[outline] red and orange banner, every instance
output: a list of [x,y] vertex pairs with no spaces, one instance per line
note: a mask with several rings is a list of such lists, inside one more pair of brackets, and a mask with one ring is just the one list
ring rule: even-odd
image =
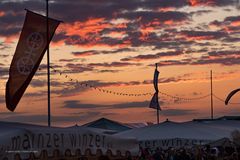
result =
[[[35,13],[30,11],[27,11],[23,28],[16,49],[15,53],[12,60],[9,72],[9,77],[8,81],[6,85],[6,106],[10,111],[14,111],[16,107],[33,77],[38,68],[45,53],[49,44],[47,44],[47,21],[46,17]],[[56,29],[59,25],[60,21],[48,18],[49,27],[48,42],[50,43]]]

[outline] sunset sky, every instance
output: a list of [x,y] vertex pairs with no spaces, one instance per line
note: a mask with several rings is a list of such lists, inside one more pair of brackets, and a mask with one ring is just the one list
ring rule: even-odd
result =
[[[214,118],[226,115],[240,115],[240,104],[225,106],[223,102],[215,97],[224,100],[230,91],[240,87],[240,5],[239,0],[50,0],[50,17],[63,21],[58,28],[50,46],[51,66],[58,71],[51,74],[51,103],[52,125],[59,126],[68,126],[76,124],[82,124],[103,117],[126,123],[139,122],[156,122],[156,111],[148,108],[151,95],[143,96],[127,96],[112,94],[79,85],[75,81],[83,82],[102,89],[129,94],[155,93],[152,82],[156,62],[159,66],[159,91],[176,97],[189,98],[197,98],[210,94],[210,70],[213,71],[214,111]],[[11,112],[6,109],[5,98],[5,85],[8,78],[8,70],[15,51],[26,13],[25,8],[38,13],[45,15],[45,4],[43,0],[0,0],[0,120],[22,122],[47,125],[47,86],[46,55],[42,61],[40,68],[35,75],[15,111]],[[161,108],[160,117],[161,122],[167,119],[175,121],[187,121],[196,118],[210,118],[210,96],[198,100],[184,101],[161,94],[159,94]],[[240,103],[240,92],[231,99],[232,103]],[[57,73],[62,71],[62,75]]]

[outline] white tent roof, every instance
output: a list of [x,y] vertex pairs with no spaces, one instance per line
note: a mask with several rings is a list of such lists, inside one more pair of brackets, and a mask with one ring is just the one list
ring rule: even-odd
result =
[[146,123],[124,123],[125,125],[131,128],[140,128],[148,126],[148,124]]
[[231,132],[237,129],[240,130],[240,121],[226,120],[217,120],[213,121],[205,121],[201,122],[193,121],[180,123],[168,121],[158,124],[141,128],[134,129],[127,131],[119,133],[116,135],[123,137],[133,137],[138,139],[139,140],[146,140],[167,139],[179,138],[186,139],[190,139],[211,140],[216,140],[225,137],[231,137]]
[[66,127],[70,129],[70,128],[74,129],[72,128],[83,128],[94,131],[95,132],[99,133],[112,135],[116,133],[118,133],[118,131],[105,129],[96,128],[92,127],[82,126],[73,125],[75,126]]
[[81,126],[88,127],[102,129],[115,131],[116,132],[114,133],[119,132],[125,131],[128,130],[132,128],[120,122],[115,121],[105,118],[101,118],[99,119],[86,124],[85,124]]

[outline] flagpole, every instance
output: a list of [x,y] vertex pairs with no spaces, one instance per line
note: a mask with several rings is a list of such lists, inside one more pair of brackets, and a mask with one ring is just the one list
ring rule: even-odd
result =
[[46,21],[46,31],[47,37],[46,35],[47,39],[47,72],[48,88],[48,127],[52,126],[51,125],[51,121],[50,106],[51,103],[50,98],[50,60],[49,45],[49,21],[48,23],[49,11],[48,0],[46,0],[46,18],[47,16]]
[[[159,107],[157,107],[157,124],[159,124]],[[155,63],[156,69],[157,70],[158,65],[159,64]],[[156,91],[157,93],[158,96],[158,92],[159,92],[158,90]]]
[[211,88],[211,119],[213,119],[213,90],[212,77],[212,69],[210,72]]

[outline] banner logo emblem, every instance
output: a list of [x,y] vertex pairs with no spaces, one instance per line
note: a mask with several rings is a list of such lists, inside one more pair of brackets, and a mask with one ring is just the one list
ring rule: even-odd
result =
[[32,51],[35,50],[33,51],[37,50],[42,47],[44,41],[43,37],[40,33],[36,32],[35,32],[31,34],[30,34],[27,39],[27,44],[28,48]]
[[20,58],[17,63],[17,68],[19,73],[23,75],[29,75],[27,74],[31,73],[32,70],[34,66],[34,62],[33,61],[30,57],[26,56],[21,58]]

